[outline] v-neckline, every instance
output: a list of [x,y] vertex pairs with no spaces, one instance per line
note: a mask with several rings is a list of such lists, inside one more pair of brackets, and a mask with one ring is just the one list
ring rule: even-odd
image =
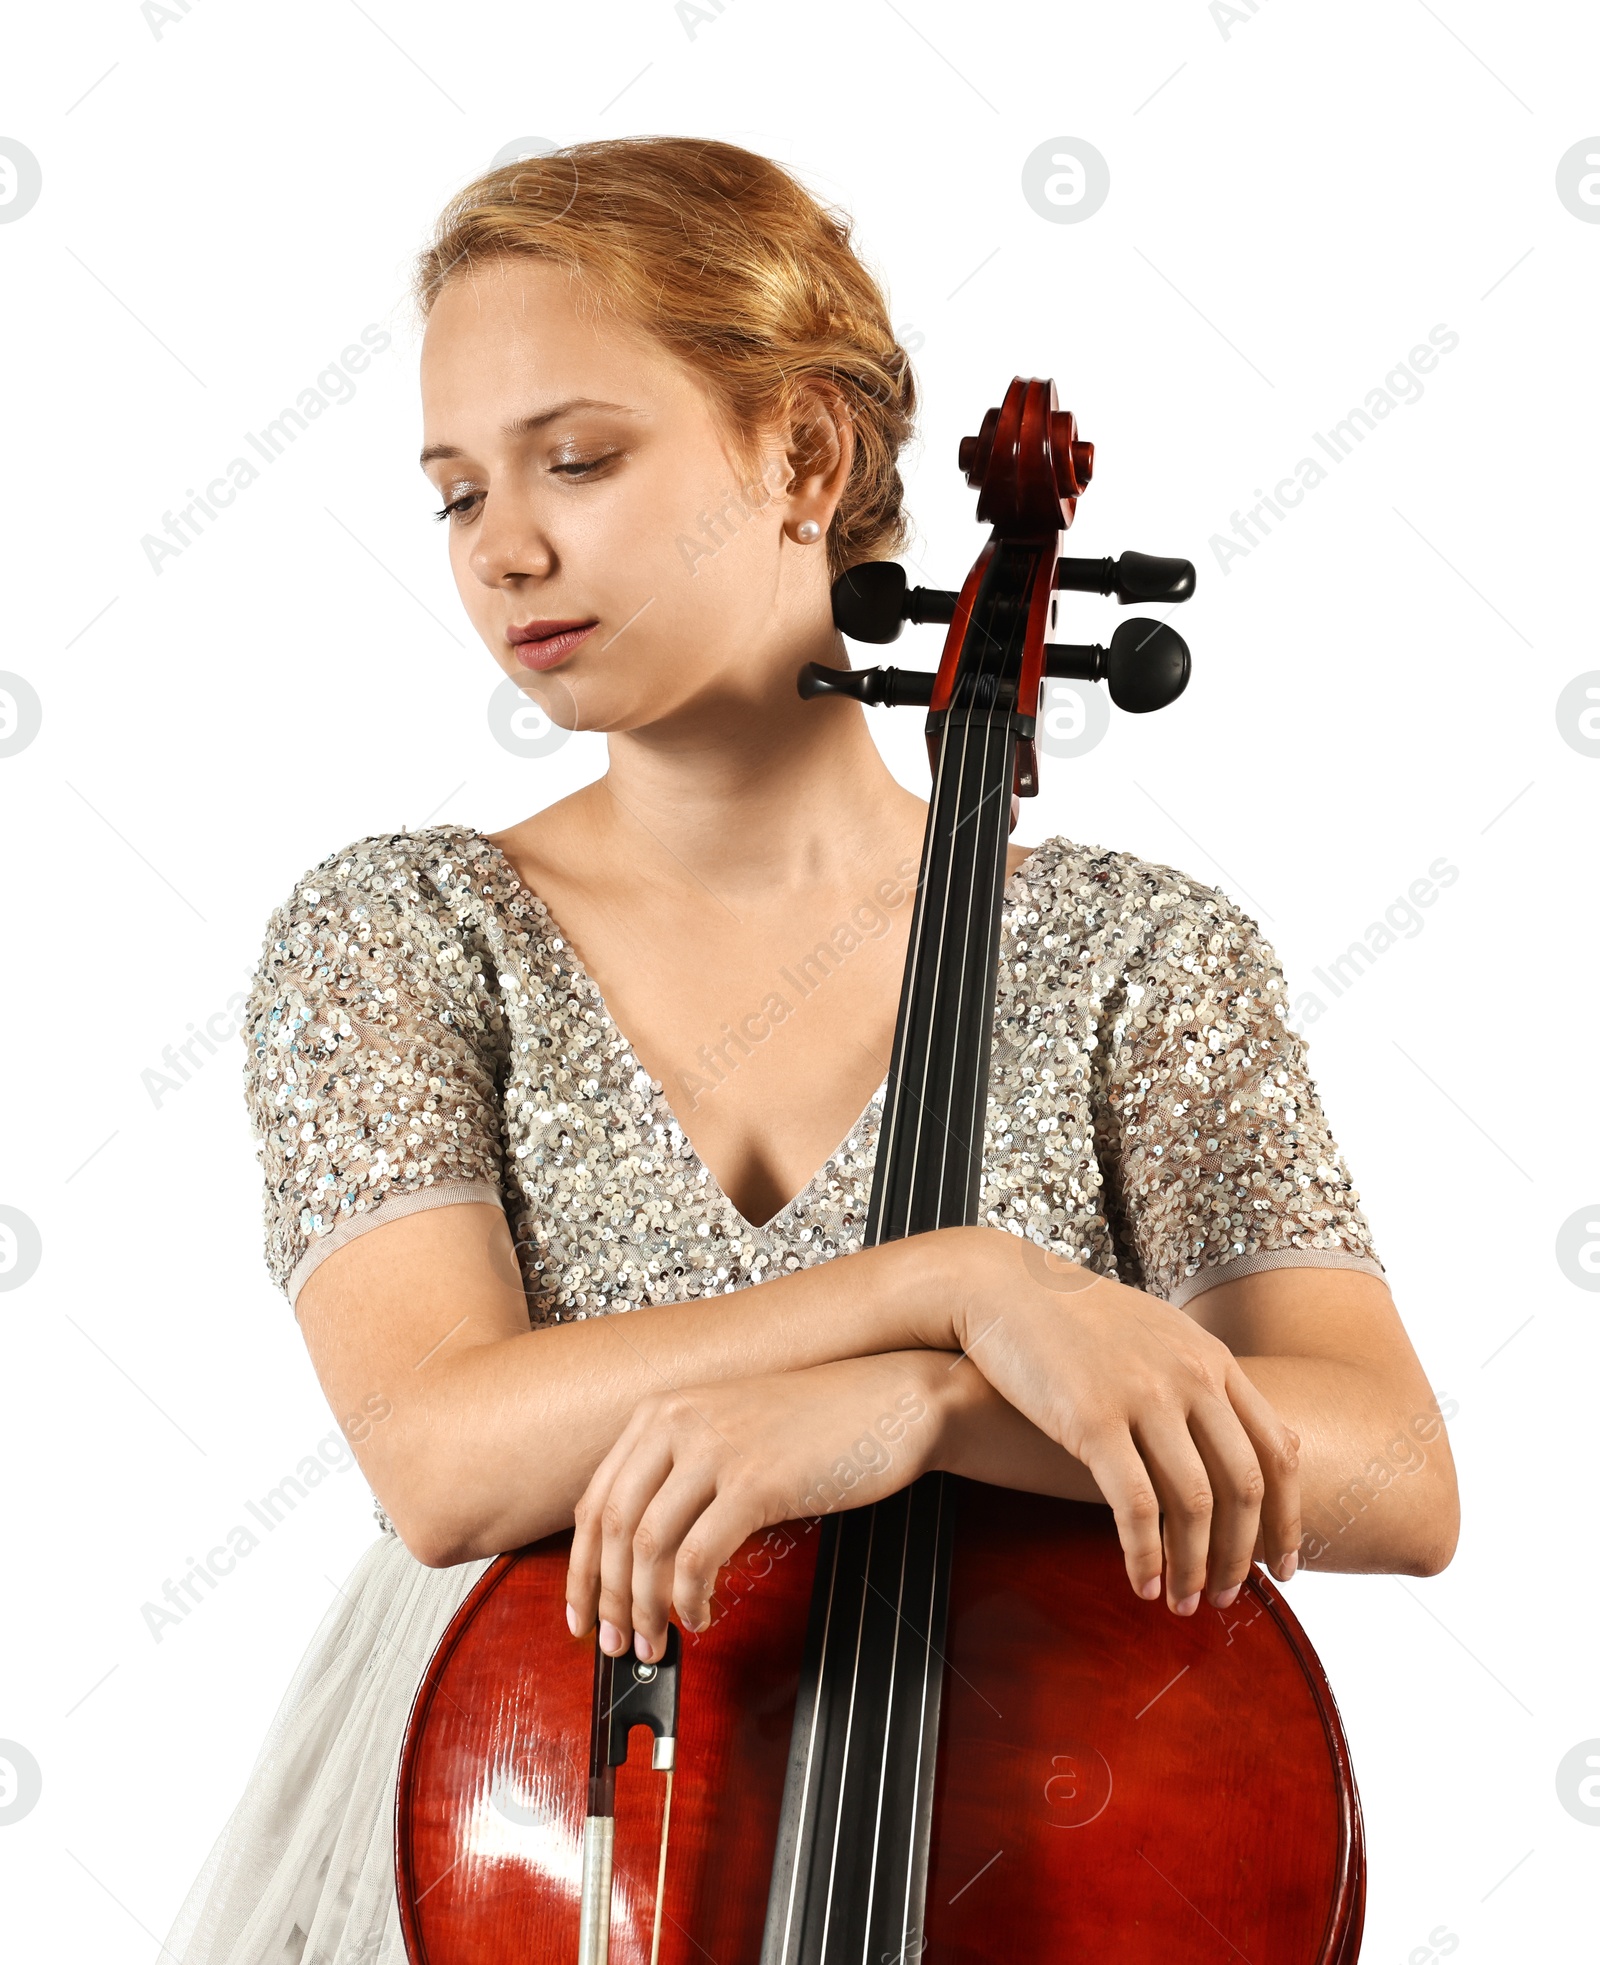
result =
[[[502,847],[480,829],[472,828],[473,834],[500,863],[517,893],[543,915],[574,977],[586,985],[605,1027],[621,1048],[617,1058],[633,1085],[642,1076],[649,1085],[651,1112],[680,1136],[701,1179],[745,1233],[768,1235],[804,1201],[835,1166],[859,1131],[876,1128],[888,1080],[887,1072],[834,1149],[798,1191],[763,1223],[752,1222],[729,1196],[711,1167],[704,1159],[666,1097],[662,1083],[645,1069],[632,1043],[615,1020],[604,995],[572,938],[540,896],[528,887]],[[1038,845],[1006,876],[1005,891],[1041,849]]]

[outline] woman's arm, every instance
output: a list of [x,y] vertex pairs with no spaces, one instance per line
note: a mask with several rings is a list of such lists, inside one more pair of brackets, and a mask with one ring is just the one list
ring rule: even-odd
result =
[[464,1203],[399,1217],[348,1242],[319,1265],[300,1291],[296,1313],[322,1386],[373,1490],[408,1547],[423,1562],[439,1567],[514,1548],[572,1524],[578,1498],[642,1400],[677,1388],[786,1372],[877,1353],[955,1347],[948,1283],[933,1237],[919,1237],[814,1265],[735,1293],[589,1318],[530,1333],[523,1286],[505,1217],[497,1206]]
[[[1035,1246],[988,1227],[942,1230],[827,1261],[734,1293],[528,1331],[522,1285],[503,1216],[494,1206],[458,1205],[399,1218],[358,1238],[320,1264],[300,1294],[301,1323],[322,1383],[373,1487],[411,1551],[428,1564],[448,1565],[519,1546],[572,1522],[599,1466],[643,1407],[672,1435],[672,1450],[702,1465],[708,1452],[703,1418],[720,1386],[728,1433],[741,1413],[782,1408],[790,1373],[910,1350],[946,1354],[937,1371],[948,1380],[951,1355],[966,1349],[1002,1395],[1087,1468],[1114,1510],[1133,1588],[1158,1595],[1164,1560],[1174,1604],[1199,1591],[1209,1569],[1218,1590],[1238,1583],[1264,1521],[1269,1562],[1293,1561],[1299,1537],[1293,1438],[1220,1343],[1170,1305],[1049,1258]],[[743,1483],[770,1456],[762,1422],[747,1453],[721,1461]],[[746,1494],[746,1509],[789,1505],[768,1486]],[[829,1424],[854,1422],[848,1387]]]
[[[1339,1571],[1437,1575],[1453,1557],[1459,1529],[1459,1506],[1454,1466],[1441,1409],[1407,1343],[1385,1285],[1373,1277],[1341,1270],[1277,1270],[1227,1282],[1191,1301],[1190,1313],[1229,1344],[1244,1371],[1299,1439],[1298,1466],[1302,1519],[1298,1566]],[[935,1465],[995,1485],[1086,1501],[1105,1500],[1089,1471],[1001,1397],[971,1362],[958,1357],[934,1405],[938,1429]],[[1253,1556],[1264,1560],[1263,1538],[1258,1536]]]
[[[707,1621],[718,1571],[746,1538],[772,1523],[876,1501],[934,1466],[1004,1487],[1101,1502],[1125,1480],[1118,1439],[1137,1442],[1160,1520],[1150,1522],[1151,1492],[1124,1494],[1118,1521],[1134,1587],[1154,1597],[1164,1559],[1168,1608],[1192,1615],[1203,1592],[1225,1609],[1255,1557],[1286,1577],[1299,1557],[1320,1567],[1433,1574],[1451,1558],[1458,1524],[1455,1479],[1441,1417],[1382,1281],[1350,1270],[1277,1270],[1231,1280],[1196,1297],[1192,1317],[1007,1237],[960,1232],[951,1252],[977,1257],[990,1286],[974,1285],[989,1321],[974,1325],[972,1304],[959,1319],[975,1354],[924,1351],[688,1389],[639,1407],[579,1502],[567,1589],[572,1623],[580,1631],[600,1619],[602,1648],[658,1655],[671,1605],[691,1629]],[[1220,1344],[1252,1348],[1233,1364],[1300,1440],[1294,1468],[1265,1483],[1257,1461],[1233,1462],[1229,1434],[1207,1418],[1203,1381],[1217,1369]],[[1059,1294],[1056,1366],[1049,1383],[1034,1377],[1026,1337],[1041,1282]],[[989,1338],[988,1364],[1075,1438],[1106,1482],[998,1392],[981,1371]],[[1155,1539],[1155,1571],[1137,1570],[1140,1537]],[[1180,1430],[1174,1408],[1187,1386],[1191,1404]],[[1161,1383],[1161,1354],[1180,1371]]]

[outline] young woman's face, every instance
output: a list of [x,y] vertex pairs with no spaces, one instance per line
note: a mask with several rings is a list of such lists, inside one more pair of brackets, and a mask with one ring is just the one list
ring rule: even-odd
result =
[[[769,693],[777,667],[792,675],[797,644],[831,636],[825,546],[797,544],[783,529],[815,514],[825,528],[834,506],[785,495],[791,472],[777,434],[751,467],[731,455],[698,381],[643,331],[610,319],[585,317],[563,269],[539,260],[507,258],[446,284],[429,317],[421,359],[425,472],[440,496],[454,575],[468,615],[500,666],[564,728],[632,730]],[[590,629],[580,639],[542,646],[525,632],[572,624]]]

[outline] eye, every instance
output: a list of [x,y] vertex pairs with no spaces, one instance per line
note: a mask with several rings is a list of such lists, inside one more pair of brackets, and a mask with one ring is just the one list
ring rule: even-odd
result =
[[552,465],[552,474],[566,475],[577,480],[592,475],[621,455],[620,451],[612,451],[581,459],[575,459]]
[[448,502],[433,515],[436,520],[441,521],[453,516],[465,517],[472,506],[480,502],[481,494],[475,491],[463,494]]

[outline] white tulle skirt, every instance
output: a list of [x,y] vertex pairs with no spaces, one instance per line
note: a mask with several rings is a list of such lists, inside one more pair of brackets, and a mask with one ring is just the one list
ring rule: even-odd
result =
[[359,1560],[293,1676],[242,1797],[219,1837],[168,1935],[159,1965],[406,1965],[395,1894],[393,1827],[395,1784],[403,1733],[418,1683],[440,1635],[488,1562],[435,1570],[418,1563],[395,1535],[385,1534]]

